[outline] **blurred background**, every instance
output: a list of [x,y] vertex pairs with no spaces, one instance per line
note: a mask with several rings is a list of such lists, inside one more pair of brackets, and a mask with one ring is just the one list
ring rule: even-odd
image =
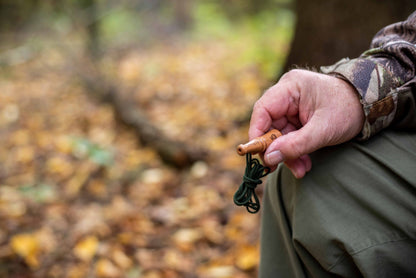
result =
[[[0,277],[219,277],[256,277],[259,261],[259,214],[253,215],[233,204],[232,197],[241,182],[246,160],[235,153],[235,146],[246,141],[251,108],[258,97],[286,71],[294,66],[313,68],[334,63],[344,57],[355,57],[368,48],[372,36],[383,26],[406,18],[416,8],[413,0],[384,1],[256,0],[121,0],[0,0]],[[257,190],[261,197],[261,184]]]

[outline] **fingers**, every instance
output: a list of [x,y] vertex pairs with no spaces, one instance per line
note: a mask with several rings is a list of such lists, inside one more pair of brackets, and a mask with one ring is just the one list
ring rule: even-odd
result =
[[272,120],[270,116],[264,107],[259,107],[261,108],[254,108],[253,111],[250,124],[249,133],[249,140],[251,140],[257,137],[261,136],[269,130],[271,126],[272,122]]
[[297,159],[285,161],[285,165],[289,168],[294,176],[299,179],[303,177],[307,172],[311,170],[312,166],[311,160],[309,156],[310,155],[304,155]]
[[304,155],[312,152],[319,148],[324,142],[324,140],[322,137],[322,129],[323,129],[319,123],[315,123],[316,121],[312,120],[305,125],[301,128],[288,133],[274,140],[268,148],[265,153],[265,161],[269,164],[274,164],[283,161],[271,160],[268,159],[275,158],[277,157],[270,154],[276,151],[280,151],[282,155],[282,159],[296,159]]
[[278,165],[279,163],[284,162],[296,178],[302,178],[307,172],[311,170],[312,164],[311,160],[308,154],[311,153],[326,144],[322,136],[325,124],[322,124],[318,118],[314,118],[304,126],[298,130],[292,130],[296,127],[292,126],[290,132],[278,138],[271,144],[263,155],[263,161],[265,165],[272,168]]
[[[287,118],[294,115],[289,115],[289,110],[293,105],[294,99],[291,95],[293,90],[289,89],[285,84],[285,82],[279,82],[279,83],[267,90],[261,98],[255,103],[250,123],[249,136],[250,140],[254,138],[262,135],[272,127],[281,130],[288,122]],[[296,114],[297,110],[293,113]]]
[[342,79],[317,73],[299,70],[295,70],[287,73],[280,79],[278,83],[266,91],[262,97],[257,101],[253,109],[249,132],[250,140],[263,134],[273,128],[277,128],[284,134],[271,143],[265,153],[261,154],[264,163],[269,167],[273,168],[278,164],[284,161],[296,177],[301,177],[311,169],[311,162],[308,154],[322,147],[343,143],[357,135],[361,129],[364,122],[364,115],[362,106],[354,88]]
[[[279,129],[284,135],[275,140],[269,147],[264,154],[260,155],[264,163],[273,170],[278,164],[285,161],[288,166],[297,178],[303,177],[307,171],[311,170],[311,161],[307,154],[317,149],[321,146],[321,141],[319,137],[319,122],[315,122],[311,121],[314,102],[313,97],[306,93],[301,104],[301,91],[306,89],[297,82],[311,77],[311,73],[304,71],[291,71],[283,76],[278,83],[267,90],[254,106],[250,124],[249,135],[250,140],[262,135],[272,128]],[[311,86],[305,86],[308,91]],[[302,82],[303,85],[307,83]]]

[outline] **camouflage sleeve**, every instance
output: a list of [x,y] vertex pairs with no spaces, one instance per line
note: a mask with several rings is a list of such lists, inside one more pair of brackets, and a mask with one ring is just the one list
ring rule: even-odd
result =
[[416,11],[407,20],[387,26],[378,32],[371,43],[371,48],[356,59],[344,59],[331,66],[321,68],[321,72],[334,75],[350,82],[356,89],[360,96],[366,118],[366,120],[359,139],[367,139],[379,131],[389,126],[416,130],[416,79],[415,75],[416,69]]

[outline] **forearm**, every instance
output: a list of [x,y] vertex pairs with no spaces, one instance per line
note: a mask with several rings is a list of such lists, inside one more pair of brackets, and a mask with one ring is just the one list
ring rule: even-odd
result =
[[406,21],[390,25],[379,31],[372,41],[371,49],[363,53],[359,58],[350,60],[345,58],[332,66],[320,68],[323,73],[332,74],[350,82],[355,88],[361,97],[361,101],[366,119],[364,126],[361,132],[361,138],[365,140],[382,129],[392,125],[397,127],[411,129],[416,129],[416,113],[415,109],[416,89],[416,80],[415,76],[416,66],[416,11]]

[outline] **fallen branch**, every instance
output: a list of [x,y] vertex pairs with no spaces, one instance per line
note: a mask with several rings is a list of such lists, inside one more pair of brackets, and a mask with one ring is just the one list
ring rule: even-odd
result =
[[206,160],[208,152],[202,148],[186,144],[185,143],[168,137],[150,121],[137,105],[130,100],[122,97],[121,89],[112,84],[94,67],[92,71],[90,67],[88,73],[77,74],[79,78],[87,90],[89,95],[93,96],[103,102],[110,104],[114,111],[117,121],[130,128],[134,131],[142,144],[153,148],[164,162],[178,168],[183,168],[189,166],[195,162],[201,160]]

